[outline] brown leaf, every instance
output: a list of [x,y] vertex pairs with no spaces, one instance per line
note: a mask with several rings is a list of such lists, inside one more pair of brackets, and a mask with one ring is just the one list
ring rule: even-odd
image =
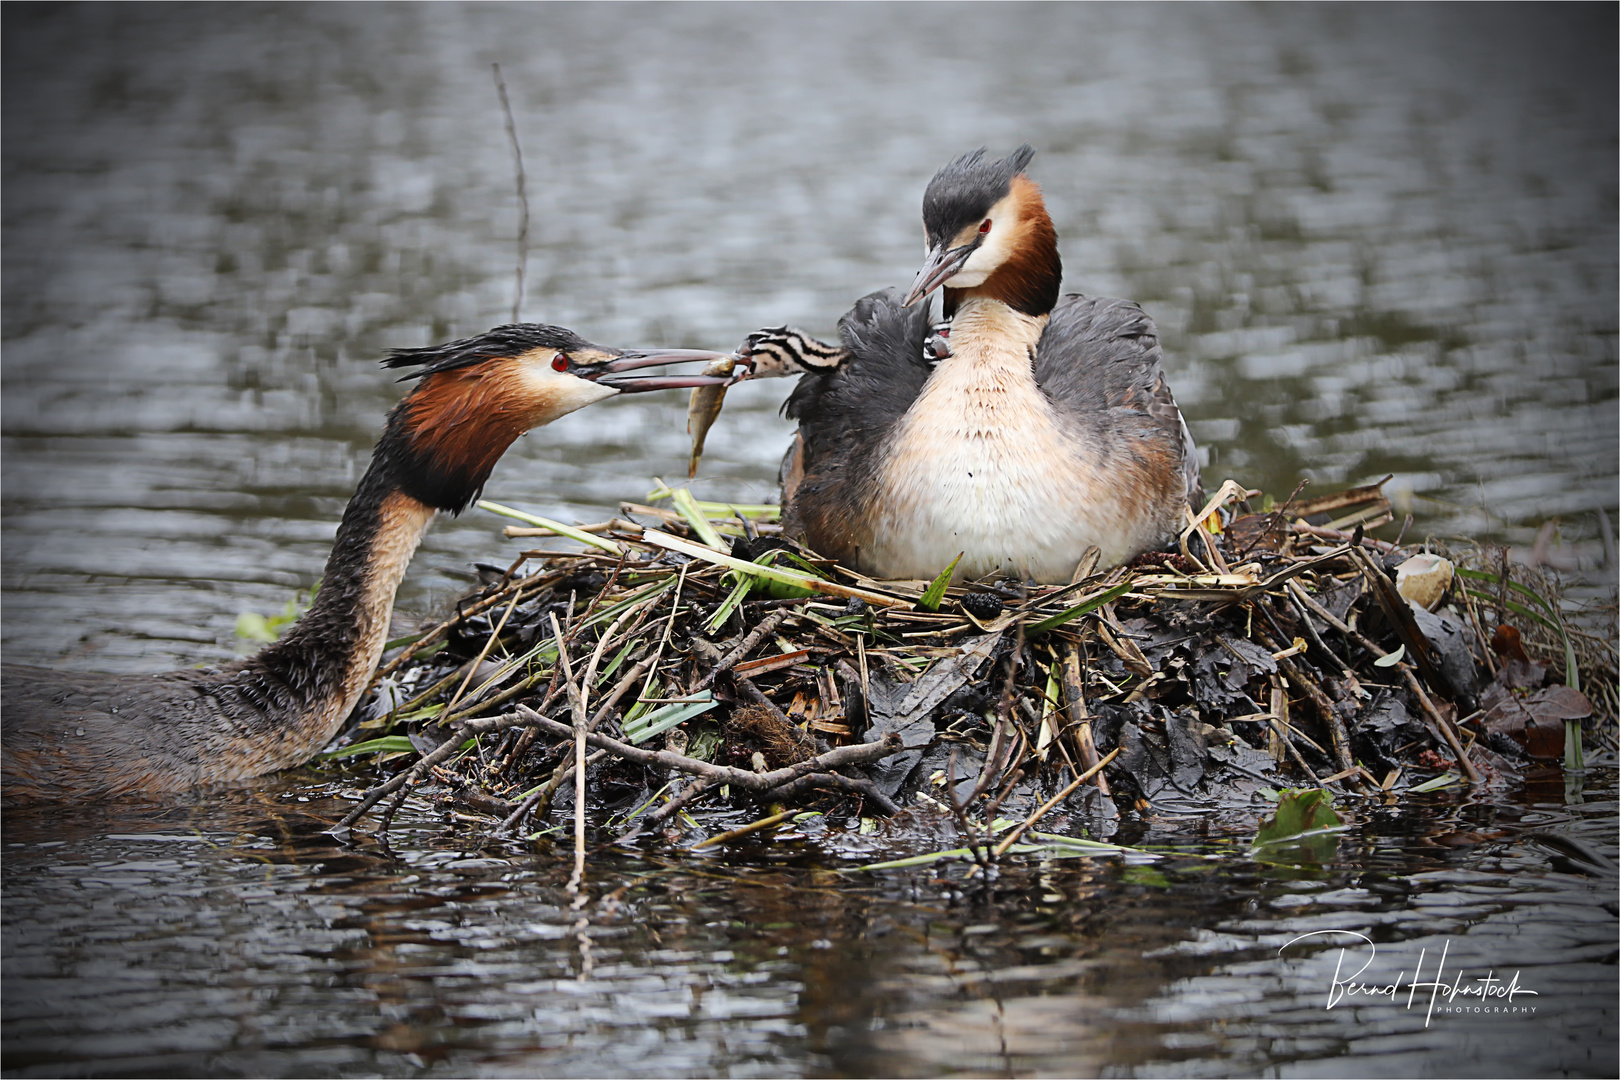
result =
[[1538,760],[1554,760],[1562,756],[1564,748],[1564,720],[1580,720],[1593,712],[1593,705],[1582,693],[1566,686],[1552,686],[1523,697],[1510,693],[1500,693],[1482,721],[1486,730],[1506,735],[1523,747],[1527,755]]

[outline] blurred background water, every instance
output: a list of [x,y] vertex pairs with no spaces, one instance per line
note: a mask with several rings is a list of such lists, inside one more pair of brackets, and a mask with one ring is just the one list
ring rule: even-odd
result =
[[[1001,154],[1027,139],[1060,234],[1069,290],[1133,297],[1159,321],[1173,385],[1217,480],[1229,475],[1283,497],[1304,477],[1316,492],[1396,474],[1388,489],[1422,532],[1467,533],[1525,547],[1553,519],[1569,565],[1602,563],[1598,509],[1616,514],[1616,69],[1612,7],[1065,5],[696,6],[17,5],[4,10],[4,655],[116,671],[196,664],[230,654],[239,610],[277,611],[318,573],[338,516],[399,387],[374,364],[388,350],[474,333],[510,319],[519,213],[512,157],[489,66],[502,64],[528,168],[532,227],[524,319],[562,323],[599,342],[730,348],[756,326],[786,322],[826,335],[858,295],[910,280],[920,259],[919,195],[938,165],[981,144]],[[685,467],[684,400],[673,394],[607,404],[528,436],[495,471],[488,496],[564,519],[595,520]],[[775,412],[788,384],[767,382],[734,390],[704,459],[700,496],[766,501],[790,428]],[[437,525],[402,594],[407,610],[431,610],[463,588],[470,561],[510,562],[498,519],[477,512]]]

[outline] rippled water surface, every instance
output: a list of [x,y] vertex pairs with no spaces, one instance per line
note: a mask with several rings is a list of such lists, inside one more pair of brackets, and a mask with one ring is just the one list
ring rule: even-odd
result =
[[[1612,9],[1487,8],[997,6],[86,7],[6,9],[4,116],[4,641],[7,657],[131,671],[225,656],[239,610],[276,611],[318,572],[337,517],[398,387],[374,366],[386,350],[477,332],[510,318],[519,213],[512,159],[488,64],[502,63],[526,157],[532,245],[523,317],[565,324],[600,342],[731,348],[755,327],[787,321],[827,335],[856,296],[910,280],[920,260],[920,191],[941,163],[981,144],[1001,153],[1028,139],[1061,237],[1068,289],[1136,298],[1159,320],[1173,384],[1216,479],[1231,475],[1280,495],[1308,476],[1320,490],[1395,474],[1390,490],[1425,530],[1483,532],[1525,547],[1541,522],[1557,518],[1572,561],[1601,561],[1597,508],[1617,508],[1615,68]],[[553,515],[593,520],[685,467],[684,405],[676,395],[605,404],[529,436],[494,473],[489,496]],[[708,444],[700,495],[768,499],[790,428],[776,414],[786,383],[740,387]],[[493,519],[477,513],[437,527],[403,594],[412,610],[445,602],[471,560],[510,561]]]
[[[813,820],[793,834],[692,854],[658,844],[592,855],[583,933],[564,886],[571,859],[546,845],[485,845],[423,813],[398,823],[392,859],[368,840],[350,851],[321,834],[349,805],[292,778],[63,824],[20,816],[9,821],[4,866],[4,1068],[9,1075],[1164,1075],[1613,1076],[1616,1068],[1615,876],[1570,863],[1537,837],[1560,833],[1614,854],[1615,805],[1608,785],[1565,807],[1562,785],[1535,786],[1497,807],[1444,794],[1356,807],[1356,826],[1326,866],[1267,865],[1245,855],[1250,814],[1125,822],[1117,838],[1160,848],[1167,857],[1047,860],[1004,869],[988,894],[955,867],[865,872],[851,869],[885,855],[888,838]],[[1481,1003],[1410,988],[1410,982],[1478,985],[1490,975],[1527,993]],[[1331,997],[1366,962],[1365,983],[1400,984],[1399,995]]]
[[[1598,510],[1617,513],[1615,17],[1612,7],[938,6],[7,6],[3,13],[4,657],[130,672],[228,657],[239,611],[275,612],[314,576],[397,385],[374,364],[386,351],[478,332],[510,318],[520,205],[489,63],[502,64],[527,164],[531,231],[524,318],[566,324],[599,343],[731,348],[752,328],[786,321],[827,336],[856,296],[910,280],[920,259],[919,195],[935,168],[967,149],[1033,143],[1072,290],[1133,297],[1160,322],[1172,382],[1216,479],[1230,475],[1283,496],[1305,477],[1319,490],[1382,478],[1421,533],[1465,531],[1526,547],[1548,520],[1563,562],[1592,571],[1603,561]],[[988,896],[956,867],[861,873],[850,868],[929,843],[828,825],[697,854],[656,842],[592,856],[583,952],[561,857],[543,845],[486,846],[417,806],[395,827],[394,854],[325,837],[349,790],[307,773],[155,804],[8,815],[4,834],[3,1071],[16,1075],[1245,1075],[1615,1075],[1615,879],[1534,835],[1570,835],[1615,856],[1615,794],[1605,772],[1570,806],[1560,784],[1351,807],[1357,823],[1324,868],[1269,866],[1244,854],[1262,809],[1198,819],[1126,818],[1120,840],[1169,848],[1163,860],[1059,860],[1004,869]],[[684,400],[609,401],[521,440],[493,475],[488,496],[557,517],[595,520],[685,467]],[[1448,976],[1518,973],[1523,1014],[1438,1013],[1378,996],[1329,1001],[1341,938],[1290,939],[1322,930],[1365,933],[1379,948],[1367,977],[1408,981],[1444,951]],[[765,501],[790,429],[776,414],[785,383],[740,386],[708,443],[700,496]],[[463,589],[470,562],[511,562],[498,520],[476,513],[436,525],[401,594],[408,611],[427,612]]]

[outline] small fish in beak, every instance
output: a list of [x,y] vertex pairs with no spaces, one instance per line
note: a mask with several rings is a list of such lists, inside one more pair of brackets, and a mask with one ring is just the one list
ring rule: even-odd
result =
[[[692,447],[689,465],[689,479],[696,477],[707,434],[720,413],[727,387],[739,379],[733,373],[739,362],[735,355],[728,355],[715,360],[703,368],[702,375],[720,377],[717,382],[696,387],[692,390],[688,412],[688,431],[692,438]],[[748,373],[745,364],[742,374]]]

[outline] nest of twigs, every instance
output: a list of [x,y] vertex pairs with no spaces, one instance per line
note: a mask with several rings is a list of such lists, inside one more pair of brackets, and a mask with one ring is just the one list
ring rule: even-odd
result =
[[1415,788],[1474,783],[1614,748],[1615,644],[1567,624],[1548,585],[1475,552],[1428,610],[1404,598],[1394,570],[1416,550],[1367,537],[1364,530],[1389,521],[1389,506],[1376,486],[1273,508],[1229,482],[1183,535],[1178,549],[1100,572],[1085,558],[1068,586],[989,581],[884,582],[863,578],[782,539],[771,508],[699,504],[684,490],[660,489],[663,506],[622,504],[623,517],[588,527],[508,527],[508,536],[570,535],[594,545],[587,553],[526,552],[444,620],[396,647],[379,671],[376,690],[326,756],[393,774],[371,786],[343,827],[381,804],[383,826],[408,795],[437,800],[452,817],[498,832],[539,833],[575,799],[575,765],[584,759],[586,803],[597,825],[635,834],[743,802],[868,817],[918,811],[1026,814],[1025,828],[1054,807],[1090,818],[1197,809],[1291,786],[1394,796]]

